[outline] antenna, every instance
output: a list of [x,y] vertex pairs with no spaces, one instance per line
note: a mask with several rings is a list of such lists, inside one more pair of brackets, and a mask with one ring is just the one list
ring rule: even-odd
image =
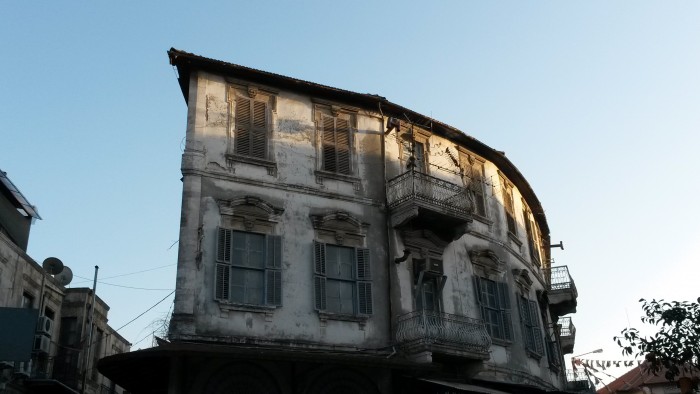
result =
[[60,259],[53,257],[49,257],[44,260],[42,265],[45,271],[52,275],[56,275],[62,272],[64,268],[64,266]]
[[65,266],[62,271],[62,272],[58,274],[54,277],[62,286],[66,286],[67,285],[71,282],[73,278],[73,274],[71,269],[69,267]]

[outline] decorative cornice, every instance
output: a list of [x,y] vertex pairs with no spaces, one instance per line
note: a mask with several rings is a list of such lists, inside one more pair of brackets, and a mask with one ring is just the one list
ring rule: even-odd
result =
[[363,233],[364,228],[369,225],[360,221],[360,220],[348,213],[343,211],[336,211],[325,214],[317,215],[311,214],[310,216],[314,228],[318,229],[322,228],[327,229],[330,227],[335,230],[335,226],[331,222],[345,222],[355,227],[358,233]]
[[469,251],[469,254],[472,264],[478,266],[484,270],[484,274],[489,275],[501,275],[505,273],[506,269],[506,263],[499,258],[496,253],[488,249],[483,250],[475,250]]
[[276,207],[261,198],[254,196],[244,196],[229,200],[218,200],[217,202],[219,206],[221,214],[233,215],[235,213],[236,207],[246,206],[250,207],[254,207],[266,214],[268,218],[270,218],[278,216],[284,212],[283,208]]
[[527,296],[529,294],[533,281],[530,277],[529,273],[527,269],[513,269],[512,272],[516,283],[519,288],[523,294],[523,295]]

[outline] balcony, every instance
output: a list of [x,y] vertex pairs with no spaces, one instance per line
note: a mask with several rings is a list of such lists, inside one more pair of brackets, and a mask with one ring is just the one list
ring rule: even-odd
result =
[[577,300],[578,293],[574,282],[569,273],[567,266],[559,266],[557,267],[551,267],[545,274],[545,278],[548,279],[549,287],[548,297],[549,301],[550,312],[557,317],[567,314],[576,312]]
[[573,353],[576,333],[576,329],[572,322],[570,317],[560,317],[557,323],[559,327],[561,349],[563,354],[568,354]]
[[586,393],[595,393],[595,387],[588,376],[582,371],[578,371],[566,370],[566,378],[567,382],[566,387],[567,391],[573,392]]
[[437,312],[417,311],[399,317],[396,330],[396,340],[400,347],[409,354],[409,357],[416,361],[430,362],[435,358],[442,358],[447,357],[453,359],[460,358],[465,361],[476,361],[480,362],[489,358],[489,351],[491,344],[491,339],[487,332],[483,321],[463,316]]
[[431,229],[442,238],[450,241],[456,236],[462,235],[456,233],[457,228],[472,220],[472,214],[474,207],[473,198],[467,189],[456,184],[411,169],[387,182],[387,198],[393,227],[400,227],[410,222],[418,224],[419,227]]

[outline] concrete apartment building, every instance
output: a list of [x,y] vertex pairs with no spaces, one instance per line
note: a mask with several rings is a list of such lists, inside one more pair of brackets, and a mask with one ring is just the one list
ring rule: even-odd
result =
[[270,393],[420,393],[427,392],[530,393],[563,392],[567,387],[562,355],[573,351],[575,330],[568,314],[576,311],[577,292],[566,266],[551,267],[549,227],[541,204],[525,178],[502,153],[452,127],[391,102],[381,96],[355,93],[170,49],[169,58],[176,71],[188,110],[185,151],[182,158],[183,194],[175,303],[168,339],[155,348],[111,357],[101,361],[99,370],[132,392],[195,393],[261,392]]
[[[107,324],[107,312],[109,308],[99,297],[95,298],[97,306],[95,310],[93,340],[90,359],[85,360],[87,336],[91,325],[89,316],[93,298],[91,290],[86,288],[69,288],[65,286],[69,280],[70,271],[67,267],[58,274],[53,275],[43,266],[26,254],[31,226],[34,220],[41,219],[36,208],[32,206],[4,172],[0,171],[0,393],[123,393],[122,389],[97,372],[96,364],[99,358],[116,353],[129,352],[130,344]],[[83,389],[84,370],[88,372]]]

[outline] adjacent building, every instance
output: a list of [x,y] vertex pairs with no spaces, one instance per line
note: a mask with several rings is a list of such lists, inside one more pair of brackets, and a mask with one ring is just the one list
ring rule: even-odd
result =
[[577,290],[566,266],[551,267],[550,232],[544,210],[526,179],[504,154],[448,125],[371,94],[360,94],[170,49],[169,58],[175,68],[188,111],[185,150],[182,158],[183,194],[175,302],[168,339],[155,348],[110,357],[101,361],[99,370],[132,392],[195,393],[261,392],[270,393],[411,393],[434,392],[544,393],[566,390],[563,354],[573,351],[575,331],[570,319],[558,320],[576,310]]
[[[76,393],[80,390],[85,393],[123,393],[122,389],[102,376],[95,367],[98,359],[107,355],[129,351],[130,344],[107,324],[107,312],[110,308],[98,297],[93,297],[91,290],[86,288],[65,288],[72,276],[68,268],[62,268],[60,274],[51,274],[51,264],[62,264],[56,259],[40,265],[26,253],[31,225],[34,220],[41,219],[36,208],[32,206],[4,172],[0,171],[0,392],[11,394],[18,393]],[[87,354],[87,340],[91,326],[94,328],[89,360]],[[92,325],[90,318],[93,298],[97,304]]]

